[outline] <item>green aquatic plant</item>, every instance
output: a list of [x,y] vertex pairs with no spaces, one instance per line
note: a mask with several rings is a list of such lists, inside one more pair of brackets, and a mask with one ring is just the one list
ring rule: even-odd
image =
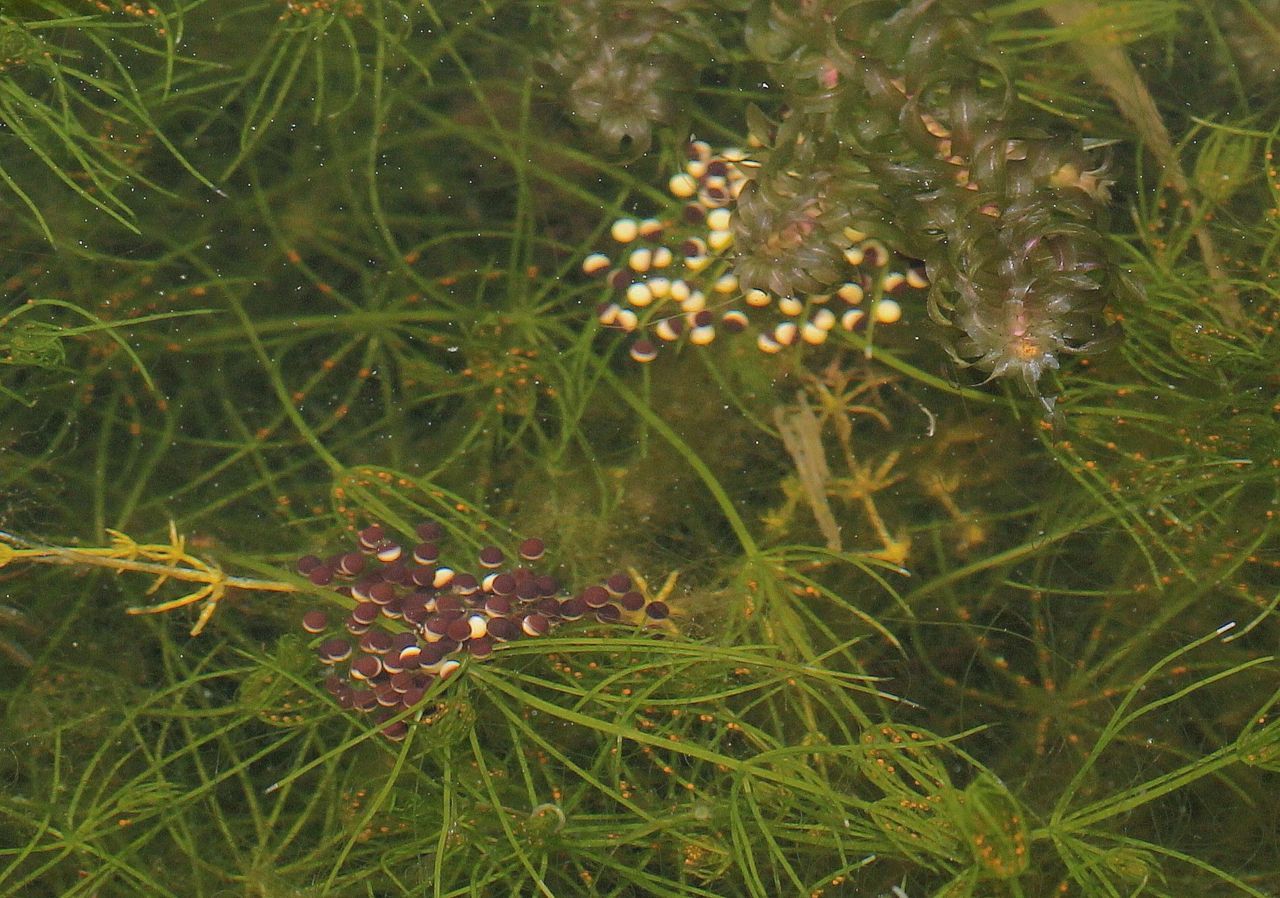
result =
[[[20,368],[37,368],[56,371],[66,371],[67,343],[74,338],[100,334],[107,336],[126,357],[154,397],[159,393],[157,386],[138,353],[119,333],[144,324],[192,315],[202,315],[209,310],[163,313],[133,317],[126,321],[110,323],[70,302],[57,299],[30,299],[0,317],[0,364]],[[66,317],[88,320],[88,324],[73,325],[40,319],[34,314],[49,311],[69,313]],[[0,386],[9,397],[23,401],[18,393]]]
[[982,27],[963,4],[930,2],[898,8],[879,3],[811,4],[792,11],[776,4],[752,19],[747,41],[754,52],[769,63],[788,92],[790,115],[770,134],[773,160],[765,164],[763,185],[789,176],[791,166],[814,182],[813,167],[798,160],[815,158],[830,174],[816,177],[817,185],[832,181],[843,194],[828,200],[854,228],[880,238],[895,250],[924,261],[930,284],[930,316],[959,333],[947,341],[953,356],[993,376],[1014,375],[1034,394],[1042,374],[1058,366],[1058,355],[1100,349],[1110,331],[1102,306],[1124,294],[1124,281],[1098,225],[1099,212],[1109,199],[1107,167],[1078,137],[1037,119],[1012,90],[1016,74],[986,46]]
[[[103,5],[100,12],[86,14],[59,2],[33,2],[0,17],[0,119],[10,137],[26,150],[26,157],[15,155],[0,168],[0,182],[52,244],[61,241],[45,211],[54,192],[34,174],[41,169],[85,203],[134,233],[139,233],[128,193],[138,187],[161,191],[165,188],[146,174],[138,162],[154,144],[159,146],[198,183],[212,187],[156,124],[157,108],[173,98],[175,69],[192,64],[179,58],[171,29],[179,28],[185,4],[179,2],[166,11],[137,4]],[[143,61],[158,76],[153,81],[129,70]]]
[[717,4],[700,0],[659,0],[655,2],[600,2],[585,0],[561,5],[550,26],[556,30],[556,48],[550,62],[567,86],[569,108],[578,119],[595,128],[603,142],[615,149],[626,141],[636,150],[649,148],[654,127],[671,124],[680,113],[683,97],[696,83],[701,69],[710,64],[720,49],[714,29]]
[[[0,531],[0,802],[0,894],[80,896],[614,895],[723,896],[1272,896],[1280,887],[1272,805],[1277,751],[1277,225],[1274,98],[1254,82],[1238,23],[1268,12],[1268,3],[719,2],[663,3],[278,2],[66,4],[29,0],[4,5],[0,76],[11,101],[0,158],[13,221],[0,238]],[[1068,297],[1071,348],[1114,329],[1114,348],[1078,354],[1036,386],[1057,396],[1052,415],[1008,378],[976,386],[938,343],[975,362],[962,330],[1009,286]],[[466,578],[410,590],[408,555],[434,541],[444,561],[512,559]],[[660,294],[662,246],[703,307]],[[462,637],[423,674],[429,619]],[[647,366],[626,359],[642,339],[666,348]],[[542,576],[577,589],[520,598]],[[519,559],[534,532],[545,555]]]

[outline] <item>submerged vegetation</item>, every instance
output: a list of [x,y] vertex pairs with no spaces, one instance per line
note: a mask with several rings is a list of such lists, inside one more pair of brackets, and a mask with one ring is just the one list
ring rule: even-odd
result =
[[1268,0],[1157,2],[889,0],[585,0],[569,3],[388,0],[18,1],[0,9],[0,578],[0,895],[31,896],[994,896],[1280,896],[1280,661],[1280,187],[1273,61],[1280,50],[1280,6]]

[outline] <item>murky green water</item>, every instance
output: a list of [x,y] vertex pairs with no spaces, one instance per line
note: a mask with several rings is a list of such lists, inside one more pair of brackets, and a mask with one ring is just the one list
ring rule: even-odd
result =
[[1277,547],[1277,176],[1273,159],[1280,8],[1269,0],[1192,3],[736,2],[417,3],[397,0],[123,4],[29,0],[0,7],[0,201],[5,205],[0,332],[0,894],[18,896],[1154,896],[1278,894]]

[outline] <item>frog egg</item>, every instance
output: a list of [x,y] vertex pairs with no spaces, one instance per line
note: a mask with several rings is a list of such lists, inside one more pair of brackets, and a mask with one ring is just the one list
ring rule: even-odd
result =
[[318,634],[325,631],[330,623],[328,617],[323,611],[317,610],[309,610],[303,615],[302,622],[302,627],[307,633],[314,634]]
[[621,311],[621,307],[616,303],[610,303],[602,305],[597,314],[597,319],[602,325],[611,326],[616,323],[618,315]]
[[876,321],[882,324],[890,324],[895,323],[901,319],[902,315],[902,310],[900,304],[894,300],[886,298],[882,298],[875,306],[874,312]]
[[647,284],[642,282],[638,282],[630,285],[625,292],[626,299],[632,306],[640,308],[648,306],[653,301],[654,297],[652,292]]
[[690,237],[683,242],[681,246],[681,250],[686,259],[705,257],[707,250],[707,245],[701,238],[695,237]]
[[668,190],[676,197],[682,199],[687,199],[694,196],[698,188],[698,182],[691,174],[685,173],[680,173],[671,177],[668,183]]
[[888,264],[890,257],[887,249],[879,240],[868,240],[861,245],[866,263],[876,267],[883,267]]
[[543,540],[539,538],[530,538],[523,541],[519,547],[519,554],[522,559],[528,561],[536,561],[542,558],[545,553],[545,544]]
[[592,276],[601,274],[608,270],[611,264],[609,257],[601,253],[594,253],[587,256],[582,263],[582,269],[585,274]]
[[804,310],[804,303],[796,297],[792,296],[786,296],[778,299],[778,305],[779,311],[785,315],[793,317],[801,314]]
[[625,268],[616,268],[609,273],[607,280],[610,286],[617,290],[625,290],[626,286],[631,282],[633,273],[629,270]]
[[774,339],[770,334],[762,332],[757,336],[757,348],[762,352],[769,354],[776,354],[784,347]]
[[639,225],[634,219],[628,218],[620,218],[613,223],[610,232],[611,236],[616,242],[625,244],[634,241],[639,234]]
[[706,305],[706,298],[704,293],[699,290],[694,290],[686,299],[681,302],[681,307],[684,312],[689,313],[697,313],[703,310]]
[[641,363],[645,363],[652,362],[658,355],[657,347],[650,341],[642,339],[636,341],[632,346],[629,353],[632,360]]
[[783,346],[790,346],[795,340],[797,335],[798,327],[794,322],[786,321],[780,323],[774,328],[773,335],[774,340]]
[[713,290],[717,293],[726,295],[736,293],[739,285],[738,278],[733,274],[725,274],[716,280],[713,286]]
[[679,339],[683,331],[684,324],[680,318],[665,318],[657,322],[654,328],[654,334],[664,341],[668,342],[672,342]]
[[715,327],[711,324],[696,326],[691,329],[689,335],[689,341],[694,345],[702,346],[707,345],[714,341],[716,334]]
[[811,345],[820,345],[828,338],[828,331],[823,329],[812,322],[807,322],[800,328],[800,335],[803,341]]
[[722,174],[715,174],[712,172],[723,169],[722,163],[719,168],[714,168],[717,164],[713,163],[709,170],[708,176],[703,179],[703,189],[709,193],[713,200],[718,201],[723,200],[727,195],[728,179]]
[[385,534],[384,528],[380,525],[376,524],[372,524],[358,532],[357,536],[360,548],[372,553],[380,545],[384,538]]
[[546,635],[550,630],[550,622],[548,618],[536,611],[525,616],[521,622],[521,628],[527,636],[534,637]]
[[687,317],[690,326],[689,341],[695,345],[707,345],[715,339],[714,318],[713,313],[705,309]]
[[851,282],[847,282],[840,287],[837,291],[837,295],[848,304],[853,305],[858,305],[863,301],[864,295],[864,291],[861,285]]
[[653,218],[646,218],[638,223],[637,227],[639,235],[647,239],[653,240],[660,236],[664,227],[660,220]]

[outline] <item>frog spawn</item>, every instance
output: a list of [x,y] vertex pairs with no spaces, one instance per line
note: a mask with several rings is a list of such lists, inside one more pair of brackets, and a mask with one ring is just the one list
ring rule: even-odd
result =
[[581,263],[585,274],[605,278],[615,295],[596,310],[600,324],[635,336],[629,354],[637,363],[655,360],[662,344],[685,341],[694,345],[709,345],[721,330],[734,335],[753,329],[758,350],[771,355],[797,343],[821,345],[836,327],[851,331],[870,320],[879,325],[896,323],[903,314],[898,298],[909,291],[924,291],[928,285],[921,265],[901,264],[891,269],[893,258],[883,244],[854,229],[845,228],[847,279],[831,292],[780,296],[761,289],[742,290],[734,270],[735,207],[755,165],[742,150],[728,149],[716,154],[704,141],[690,143],[686,168],[669,179],[668,190],[684,205],[667,219],[618,218],[610,228],[611,239],[617,246],[616,260],[606,253],[593,253]]
[[529,566],[544,556],[543,540],[526,539],[519,545],[520,564],[507,568],[503,551],[490,545],[479,552],[479,574],[456,570],[441,563],[439,545],[444,529],[432,522],[417,526],[418,543],[409,549],[389,537],[377,523],[358,531],[355,548],[323,558],[311,554],[298,560],[297,570],[318,586],[331,586],[352,608],[346,620],[335,626],[326,612],[313,608],[302,615],[302,629],[319,640],[316,651],[322,663],[335,669],[325,680],[325,688],[342,708],[373,717],[387,738],[398,741],[408,733],[409,721],[393,719],[419,705],[434,682],[450,677],[461,665],[463,658],[488,659],[502,643],[543,637],[565,623],[587,619],[603,624],[662,624],[671,614],[666,602],[648,599],[623,572],[573,595],[563,595],[558,580]]

